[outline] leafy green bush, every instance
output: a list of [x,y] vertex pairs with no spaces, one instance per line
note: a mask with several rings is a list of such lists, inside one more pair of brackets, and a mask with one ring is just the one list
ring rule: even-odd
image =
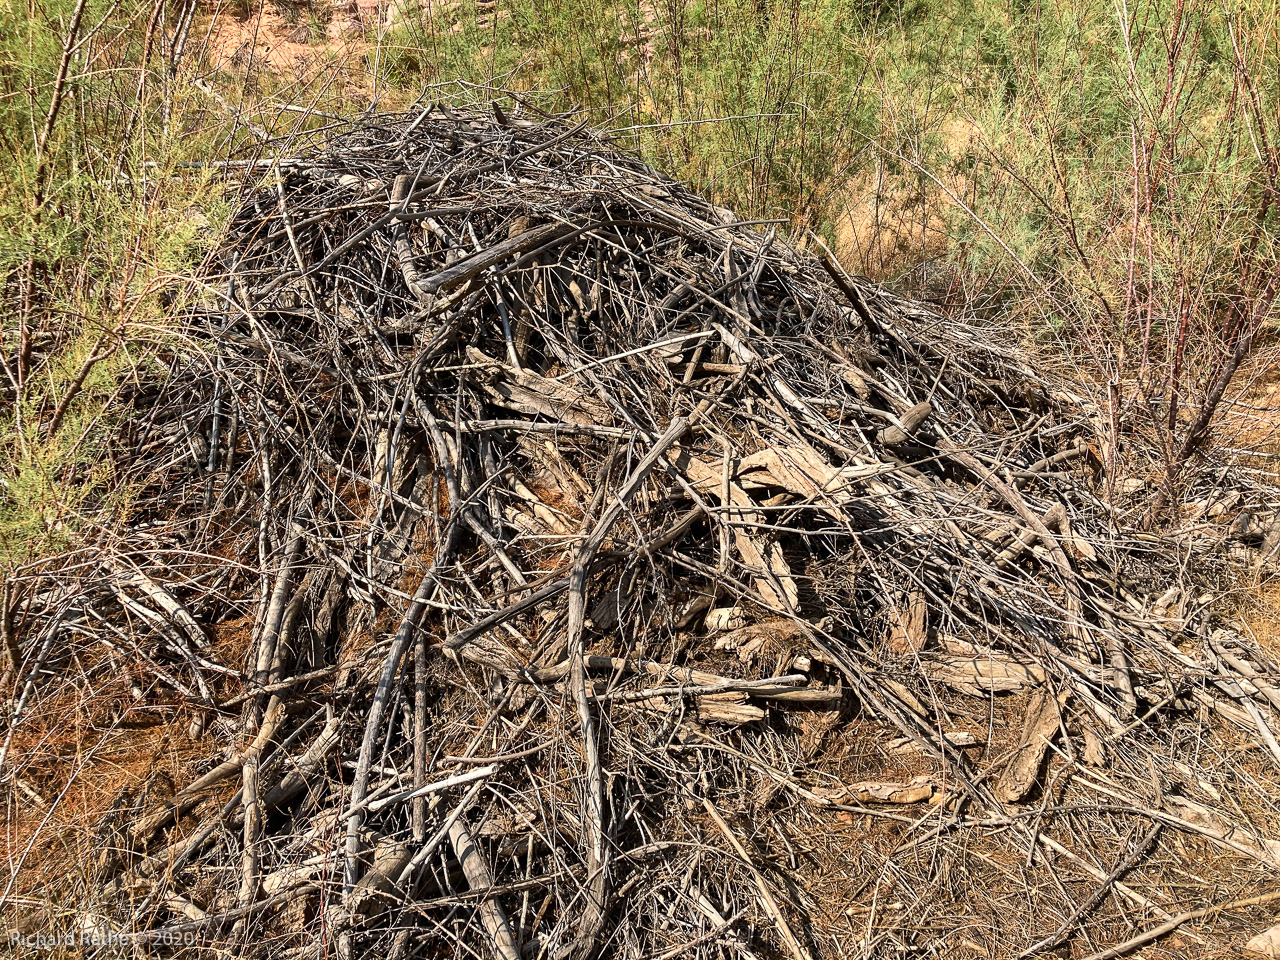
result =
[[[1177,493],[1185,464],[1195,457],[1230,397],[1249,381],[1238,374],[1257,369],[1257,349],[1272,340],[1280,265],[1278,190],[1280,186],[1280,60],[1275,6],[1247,5],[1238,12],[1200,0],[1145,0],[1116,4],[1096,2],[989,11],[972,53],[965,55],[959,29],[955,57],[970,59],[930,119],[934,130],[959,120],[963,138],[932,144],[917,127],[893,125],[876,142],[883,154],[928,177],[946,204],[947,256],[971,299],[982,282],[997,288],[1002,317],[1012,315],[1029,334],[1048,340],[1088,378],[1105,387],[1112,429],[1106,456],[1111,476],[1135,471],[1157,482],[1151,518]],[[1158,463],[1121,463],[1124,436],[1137,432],[1161,454]],[[919,93],[900,84],[886,83],[885,112],[909,116]]]
[[0,275],[4,300],[0,359],[0,567],[45,552],[81,525],[77,506],[111,477],[100,448],[106,404],[139,356],[138,344],[164,316],[155,292],[198,254],[202,220],[193,211],[209,180],[204,173],[180,170],[179,164],[208,148],[190,88],[179,83],[180,49],[191,21],[187,7],[166,18],[164,5],[80,0],[48,0],[46,4],[6,3],[0,10]]
[[874,118],[874,101],[864,93],[865,59],[858,54],[854,35],[860,28],[849,3],[838,0],[663,0],[657,3],[622,0],[577,0],[569,4],[540,0],[461,1],[403,17],[383,42],[383,80],[391,85],[440,84],[443,95],[452,81],[516,89],[547,111],[585,110],[594,122],[617,131],[623,144],[648,156],[676,176],[701,185],[746,217],[784,217],[799,227],[823,221],[840,174],[865,147],[865,136]]

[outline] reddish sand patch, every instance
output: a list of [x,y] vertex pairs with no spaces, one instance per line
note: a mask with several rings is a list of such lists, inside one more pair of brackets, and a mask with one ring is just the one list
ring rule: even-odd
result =
[[225,14],[217,16],[209,27],[206,55],[214,69],[235,73],[263,67],[283,75],[303,74],[334,55],[343,58],[361,55],[369,48],[365,28],[379,25],[383,9],[377,0],[356,0],[352,2],[307,7],[266,3],[243,18]]

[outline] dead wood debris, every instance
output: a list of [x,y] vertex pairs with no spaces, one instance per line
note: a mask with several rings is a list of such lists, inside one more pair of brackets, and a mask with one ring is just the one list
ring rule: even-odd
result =
[[[1232,797],[1256,783],[1222,757],[1232,736],[1274,769],[1277,665],[1205,613],[1212,571],[1157,535],[1135,532],[1098,493],[1094,409],[986,330],[945,319],[791,249],[769,229],[742,223],[580,128],[430,110],[369,121],[274,163],[244,189],[229,232],[180,307],[185,321],[129,395],[118,469],[134,490],[126,519],[91,556],[27,571],[6,584],[8,643],[22,660],[5,745],[6,780],[23,784],[23,759],[9,747],[54,678],[93,648],[183,705],[225,745],[168,801],[136,817],[98,892],[97,928],[151,940],[188,932],[228,955],[557,957],[883,956],[968,949],[979,933],[1009,956],[1083,930],[1099,953],[1169,919],[1173,903],[1142,866],[1196,847],[1236,858],[1240,889],[1280,866],[1274,819],[1248,820]],[[837,930],[810,888],[818,841],[839,815],[893,826],[896,843],[858,842],[841,854],[855,897]],[[1010,926],[984,901],[947,892],[964,881],[989,890],[1011,882],[1030,918]],[[880,732],[860,776],[836,746],[852,722]],[[254,624],[244,661],[224,663],[213,640],[237,617]]]

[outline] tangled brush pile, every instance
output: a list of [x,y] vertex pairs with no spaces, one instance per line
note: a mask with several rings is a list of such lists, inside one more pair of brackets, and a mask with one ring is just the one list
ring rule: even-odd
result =
[[[1188,853],[1226,867],[1235,894],[1280,868],[1275,802],[1248,767],[1274,753],[1275,668],[1260,651],[1212,627],[1200,601],[1208,582],[1169,542],[1132,530],[1098,492],[1093,408],[983,329],[944,319],[785,245],[770,224],[743,223],[575,125],[503,121],[437,109],[363,122],[304,153],[255,167],[225,240],[192,289],[179,338],[131,397],[119,469],[137,485],[128,516],[90,557],[14,580],[24,664],[5,762],[22,767],[18,733],[78,656],[147,675],[152,693],[192,711],[209,756],[177,790],[104,834],[90,926],[181,953],[173,934],[194,935],[203,950],[251,956],[744,957],[1035,955],[1074,941],[1102,951],[1182,910]],[[1244,823],[1241,790],[1270,798]]]

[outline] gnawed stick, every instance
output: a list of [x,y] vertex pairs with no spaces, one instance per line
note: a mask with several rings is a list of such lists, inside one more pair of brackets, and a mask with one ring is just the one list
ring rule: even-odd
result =
[[750,871],[760,894],[762,904],[775,925],[794,960],[812,960],[811,956],[796,937],[768,886],[767,882],[753,862],[748,852],[715,807],[707,798],[703,797],[700,801],[718,828]]
[[569,575],[568,617],[566,646],[570,657],[570,682],[577,709],[587,765],[588,896],[577,931],[573,952],[576,960],[592,955],[597,948],[597,938],[605,919],[605,902],[608,880],[608,848],[605,836],[604,788],[591,705],[586,691],[584,632],[586,616],[587,579],[596,555],[609,531],[624,511],[633,496],[666,453],[713,404],[704,400],[689,415],[677,419],[654,444],[622,486],[581,547]]
[[1089,955],[1083,960],[1113,960],[1166,935],[1185,923],[1227,911],[1262,905],[1280,900],[1280,890],[1270,893],[1186,912],[1174,916],[1163,923],[1117,945]]
[[[452,847],[472,891],[481,892],[488,890],[495,885],[491,870],[476,845],[461,817],[457,817],[449,829],[449,836]],[[521,954],[515,937],[505,912],[499,903],[491,897],[484,897],[479,903],[477,908],[486,931],[500,960],[521,960]]]
[[1080,920],[1099,906],[1108,894],[1113,884],[1135,866],[1154,846],[1163,825],[1156,822],[1138,842],[1132,851],[1124,857],[1094,890],[1052,934],[1032,946],[1019,955],[1018,960],[1023,960],[1054,949],[1067,939],[1071,931]]

